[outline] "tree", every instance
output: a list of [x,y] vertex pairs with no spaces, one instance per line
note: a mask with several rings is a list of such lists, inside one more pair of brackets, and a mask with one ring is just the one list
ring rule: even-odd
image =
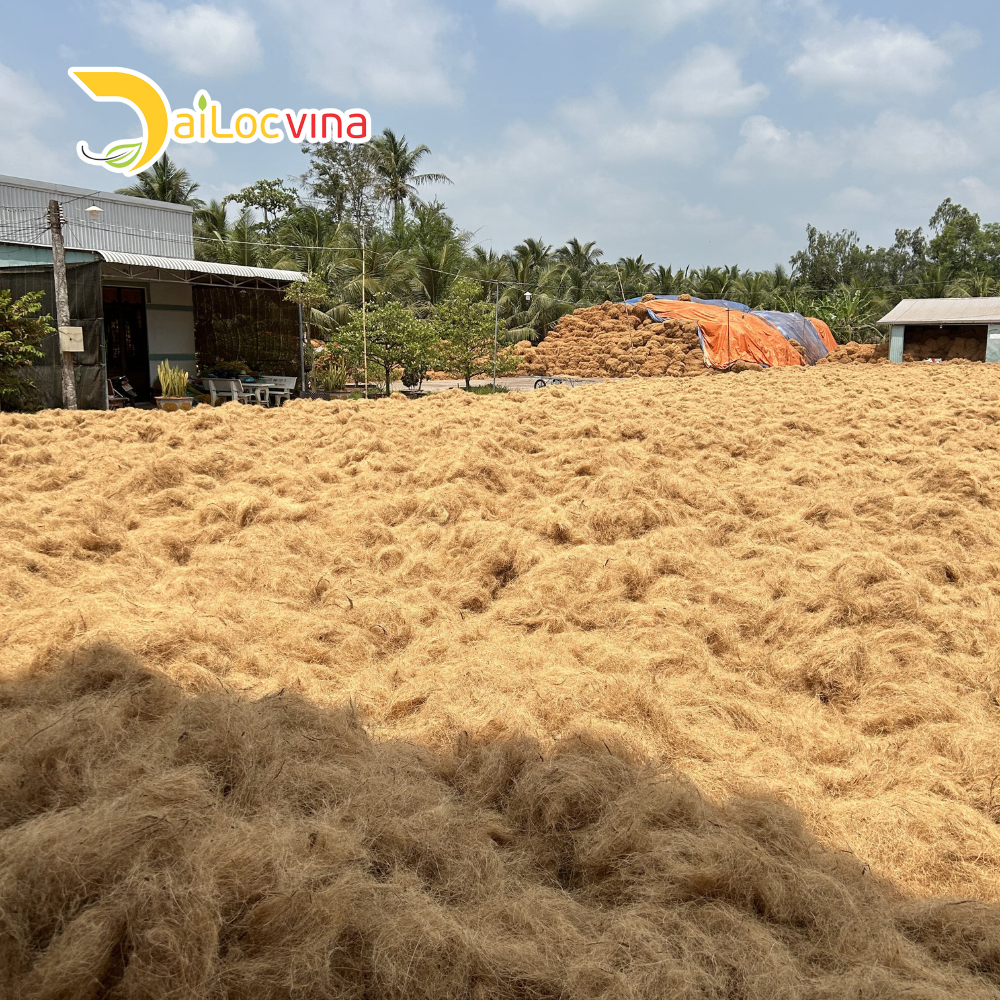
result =
[[25,388],[29,386],[20,370],[30,366],[45,356],[38,346],[45,336],[55,332],[51,315],[38,316],[41,307],[42,291],[30,292],[16,299],[8,289],[0,289],[0,409],[20,409]]
[[306,144],[301,148],[310,158],[310,164],[301,179],[311,197],[323,203],[326,210],[336,222],[350,221],[358,232],[369,236],[373,231],[380,214],[379,178],[373,164],[368,144],[342,144],[326,142],[312,145]]
[[319,275],[308,273],[305,280],[292,282],[285,291],[285,299],[301,306],[303,323],[307,340],[312,340],[311,327],[313,320],[313,313],[329,299],[330,291],[324,280]]
[[200,185],[193,181],[187,169],[178,167],[165,152],[152,166],[138,175],[134,184],[117,190],[119,194],[171,203],[187,205],[200,209],[204,203],[193,195]]
[[407,201],[413,207],[423,204],[417,188],[429,183],[452,183],[448,177],[441,173],[417,173],[419,161],[432,151],[423,143],[410,150],[405,135],[399,137],[387,126],[381,135],[371,141],[369,151],[372,165],[378,178],[378,188],[380,196],[392,205],[394,220],[402,219]]
[[577,238],[573,238],[555,252],[555,257],[561,262],[577,268],[580,272],[587,272],[597,265],[604,252],[596,246],[596,241],[581,243]]
[[[390,394],[393,371],[397,369],[405,371],[425,371],[434,355],[435,341],[434,331],[429,323],[416,318],[413,313],[397,301],[390,300],[367,310],[367,356],[369,365],[380,368],[384,374],[386,395]],[[361,311],[356,311],[339,332],[340,342],[349,350],[355,367],[360,368],[363,363],[365,340]]]
[[[450,295],[436,310],[433,327],[439,339],[439,362],[444,370],[454,377],[465,379],[466,388],[471,388],[471,378],[483,374],[492,375],[495,330],[497,325],[495,307],[480,298],[478,284],[468,279],[460,279],[455,282]],[[517,370],[520,361],[508,347],[497,352],[497,374],[507,374]],[[502,323],[498,334],[504,333],[505,329]]]
[[298,206],[298,193],[287,187],[278,179],[272,180],[260,180],[232,194],[225,196],[222,201],[223,206],[233,203],[239,204],[245,210],[258,210],[263,214],[262,232],[269,236],[273,234],[274,228],[279,219],[291,212]]

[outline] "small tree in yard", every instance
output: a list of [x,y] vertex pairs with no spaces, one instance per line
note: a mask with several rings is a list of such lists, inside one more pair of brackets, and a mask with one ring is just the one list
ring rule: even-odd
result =
[[[434,331],[430,324],[417,318],[399,302],[390,301],[367,310],[367,352],[369,365],[379,368],[384,374],[386,394],[390,392],[393,371],[398,368],[407,371],[426,369],[429,361],[434,355],[435,341]],[[357,310],[340,332],[340,341],[350,349],[354,365],[359,368],[364,349],[362,314]]]
[[15,300],[9,290],[0,289],[0,409],[15,409],[20,407],[24,390],[29,385],[20,374],[20,369],[33,365],[39,359],[45,358],[38,346],[44,337],[54,331],[50,315],[38,316],[41,306],[42,292],[31,292]]
[[[465,378],[466,388],[471,388],[471,378],[480,375],[493,375],[494,336],[502,336],[507,326],[502,318],[496,331],[495,307],[481,299],[479,287],[469,279],[457,279],[447,299],[435,311],[434,328],[440,340],[439,351],[442,370],[457,378]],[[509,374],[517,370],[520,362],[511,349],[507,347],[498,351],[496,369],[498,375]]]

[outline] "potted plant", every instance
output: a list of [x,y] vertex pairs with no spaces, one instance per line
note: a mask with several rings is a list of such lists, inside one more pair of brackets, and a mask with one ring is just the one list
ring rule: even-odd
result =
[[160,409],[170,412],[190,410],[193,404],[193,399],[187,394],[188,374],[186,370],[172,367],[166,359],[158,365],[157,371],[162,394],[154,398]]

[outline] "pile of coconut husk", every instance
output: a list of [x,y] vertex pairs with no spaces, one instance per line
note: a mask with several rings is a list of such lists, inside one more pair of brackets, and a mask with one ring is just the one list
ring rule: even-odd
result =
[[[962,363],[976,361],[985,362],[985,340],[979,336],[958,337],[947,334],[936,336],[917,335],[907,336],[902,359],[904,363],[934,361]],[[889,364],[889,342],[876,345],[870,344],[860,344],[852,341],[838,347],[819,363],[831,363],[850,364],[868,363]]]
[[524,360],[523,375],[566,375],[580,378],[690,376],[710,374],[699,339],[697,324],[691,320],[667,319],[660,324],[652,319],[644,302],[631,305],[607,301],[603,304],[577,310],[559,320],[556,326],[540,344],[533,346],[527,341],[519,342],[514,349]]
[[888,363],[888,344],[860,344],[852,341],[844,345],[840,345],[826,357],[819,360],[816,364],[840,363],[838,364]]

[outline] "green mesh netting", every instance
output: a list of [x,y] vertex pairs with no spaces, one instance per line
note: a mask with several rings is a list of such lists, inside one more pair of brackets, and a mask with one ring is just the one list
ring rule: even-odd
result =
[[299,374],[299,330],[297,305],[284,300],[282,292],[269,289],[235,288],[223,286],[194,285],[193,292],[195,338],[198,363],[201,370],[213,368],[221,361],[242,361],[253,370],[270,374],[291,376]]
[[[78,407],[82,409],[104,409],[106,405],[106,372],[104,360],[101,263],[67,264],[70,325],[83,327],[85,352],[74,354]],[[22,371],[34,386],[43,407],[60,407],[62,403],[60,350],[58,333],[53,333],[44,339],[40,347],[46,357],[36,365]],[[39,266],[0,268],[0,288],[10,289],[14,299],[33,291],[43,291],[41,314],[51,314],[55,325],[55,298],[52,266]]]

